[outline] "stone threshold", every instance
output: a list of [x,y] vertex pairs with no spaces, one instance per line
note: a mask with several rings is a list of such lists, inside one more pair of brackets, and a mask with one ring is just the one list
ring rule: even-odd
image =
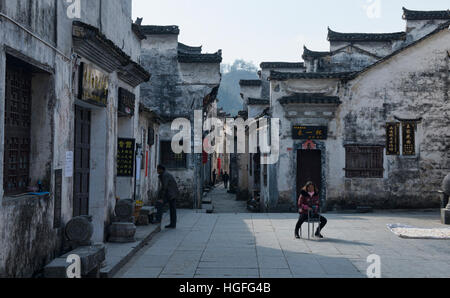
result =
[[136,242],[130,243],[106,243],[106,256],[105,265],[100,271],[100,278],[111,278],[121,270],[136,254],[150,242],[155,235],[161,231],[161,224],[157,225],[141,226],[137,226],[136,237]]

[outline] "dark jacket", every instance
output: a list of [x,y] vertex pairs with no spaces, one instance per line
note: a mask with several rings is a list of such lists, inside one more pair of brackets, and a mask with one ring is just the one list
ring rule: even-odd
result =
[[179,197],[179,192],[177,184],[174,178],[171,174],[166,171],[163,174],[159,175],[160,183],[161,181],[161,186],[159,194],[159,199],[165,201],[165,202],[175,200]]
[[299,212],[300,214],[307,215],[309,211],[313,208],[316,214],[319,211],[320,207],[320,198],[318,193],[317,192],[311,197],[309,193],[303,190],[302,189],[301,194],[301,195],[298,201]]

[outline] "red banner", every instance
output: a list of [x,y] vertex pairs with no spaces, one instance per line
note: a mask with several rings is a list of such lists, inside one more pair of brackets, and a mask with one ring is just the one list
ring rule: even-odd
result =
[[203,150],[202,159],[203,164],[207,164],[208,162],[208,154],[204,151]]

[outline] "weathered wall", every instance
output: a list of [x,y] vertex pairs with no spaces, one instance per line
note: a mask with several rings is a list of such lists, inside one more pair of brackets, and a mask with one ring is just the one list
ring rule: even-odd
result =
[[162,115],[168,115],[175,114],[179,112],[177,108],[182,92],[180,85],[180,77],[178,71],[177,53],[178,43],[178,35],[149,35],[146,39],[142,41],[142,55],[141,57],[142,65],[153,74],[149,82],[141,86],[141,101],[150,109]]
[[[38,129],[33,134],[34,141],[32,147],[35,157],[32,162],[32,175],[35,180],[41,179],[52,194],[49,199],[32,198],[23,200],[11,200],[3,197],[3,187],[0,187],[0,262],[0,276],[12,276],[29,277],[61,252],[62,229],[53,229],[54,209],[54,170],[63,169],[62,198],[62,227],[72,218],[73,178],[64,178],[66,152],[74,149],[74,98],[72,82],[72,64],[69,60],[72,48],[72,21],[66,14],[67,4],[63,1],[44,0],[40,1],[21,1],[3,0],[0,9],[5,13],[51,44],[56,46],[66,57],[59,55],[55,51],[7,20],[0,18],[0,83],[5,81],[6,54],[4,48],[4,44],[22,54],[30,62],[37,63],[53,73],[49,75],[36,74],[33,80],[34,84],[33,97],[42,98],[35,103],[43,105],[35,107],[39,114],[33,115],[33,127]],[[94,173],[101,173],[99,187],[95,188],[91,203],[91,212],[95,219],[96,230],[94,241],[104,241],[104,226],[108,221],[115,203],[115,177],[117,137],[117,88],[120,84],[116,74],[111,74],[109,103],[98,119],[97,128],[103,129],[102,144],[98,144],[101,151],[101,160],[93,160]],[[82,0],[81,21],[91,24],[98,28],[136,61],[139,56],[140,42],[131,31],[131,0],[119,1]],[[4,110],[4,82],[0,84],[0,110]],[[0,164],[3,165],[4,143],[0,142]],[[4,126],[0,124],[0,138],[4,140]],[[3,181],[3,167],[0,167],[0,180]],[[4,123],[4,114],[0,112],[0,123]],[[135,90],[138,99],[140,94]],[[115,17],[111,18],[113,12]]]
[[407,36],[406,43],[410,43],[423,37],[435,30],[440,25],[446,22],[446,20],[407,20],[406,24],[406,28]]
[[370,53],[379,57],[383,57],[388,55],[400,46],[404,41],[381,42],[368,41],[360,42],[355,42],[351,43],[351,42],[340,41],[338,42],[334,41],[330,43],[330,48],[332,52],[351,45],[355,46]]
[[[152,79],[141,87],[141,99],[145,106],[170,120],[181,117],[190,120],[192,131],[194,127],[194,110],[204,111],[203,102],[206,96],[212,93],[221,82],[220,63],[179,63],[178,58],[178,34],[148,34],[146,40],[142,40],[142,65],[152,73]],[[204,171],[201,154],[187,154],[187,167],[182,169],[168,169],[174,176],[178,183],[181,194],[177,205],[182,208],[191,208],[200,203],[203,192]],[[177,132],[171,130],[171,121],[160,126],[160,141],[171,141]],[[192,141],[192,153],[194,144]]]
[[[438,207],[439,197],[434,193],[439,187],[442,180],[449,171],[450,161],[448,154],[450,147],[449,129],[450,125],[449,118],[445,111],[449,111],[449,63],[450,35],[448,31],[444,31],[413,47],[404,51],[388,61],[370,70],[353,81],[342,92],[344,103],[339,114],[339,121],[343,124],[339,126],[338,133],[344,136],[344,142],[385,144],[385,123],[390,122],[398,122],[395,118],[408,119],[421,119],[416,134],[416,156],[385,156],[385,179],[339,179],[330,189],[330,199],[343,195],[349,204],[363,204],[368,203],[379,206],[392,207]],[[345,155],[343,151],[335,155],[335,160],[341,160]],[[341,185],[345,185],[344,192]]]
[[[0,276],[6,276],[29,277],[54,255],[58,248],[58,230],[53,230],[53,198],[45,199],[32,198],[23,200],[9,200],[3,196],[3,166],[0,166],[0,173],[1,187],[0,194],[0,245]],[[6,68],[6,55],[4,46],[17,50],[26,55],[29,59],[51,68],[55,66],[55,59],[54,52],[10,22],[0,18],[0,101],[1,111],[4,111],[5,99],[5,91],[4,87]],[[56,11],[54,5],[54,1],[31,2],[27,1],[6,1],[3,11],[19,22],[36,32],[50,43],[55,42],[55,31],[54,24]],[[41,97],[42,111],[41,118],[33,117],[34,125],[42,125],[49,128],[55,97],[55,83],[60,79],[52,76],[47,77],[49,85],[48,92],[39,89],[37,85],[43,79],[41,75],[33,80],[34,87],[32,98],[37,101],[37,96],[46,95]],[[51,179],[48,174],[52,173],[53,166],[50,160],[45,160],[45,154],[53,154],[48,138],[30,149],[36,152],[43,148],[50,149],[33,160],[31,170],[50,187]],[[4,140],[4,113],[0,113],[0,138]],[[0,142],[0,164],[3,165],[4,152],[4,141]]]
[[[158,145],[156,141],[159,137],[158,131],[160,125],[153,118],[153,116],[146,112],[141,112],[139,116],[139,140],[144,141],[143,152],[143,161],[144,167],[138,166],[141,167],[141,176],[139,194],[140,192],[140,198],[146,204],[156,199],[158,193],[159,181],[157,171],[158,160],[157,151]],[[155,144],[150,147],[148,144],[149,127],[155,130]],[[145,135],[141,135],[144,131]],[[148,163],[146,161],[148,155]]]

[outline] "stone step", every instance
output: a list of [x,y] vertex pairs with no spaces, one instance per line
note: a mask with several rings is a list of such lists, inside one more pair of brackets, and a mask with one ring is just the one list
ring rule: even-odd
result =
[[202,199],[202,204],[212,204],[212,198],[210,197],[206,197]]
[[[105,266],[100,270],[100,274],[102,278],[111,278],[131,260],[135,254],[147,245],[155,235],[161,231],[161,225],[159,224],[157,225],[153,225],[137,227],[136,236],[136,242],[132,243],[106,243],[106,257]],[[168,216],[164,215],[163,221],[167,223],[167,217]]]

